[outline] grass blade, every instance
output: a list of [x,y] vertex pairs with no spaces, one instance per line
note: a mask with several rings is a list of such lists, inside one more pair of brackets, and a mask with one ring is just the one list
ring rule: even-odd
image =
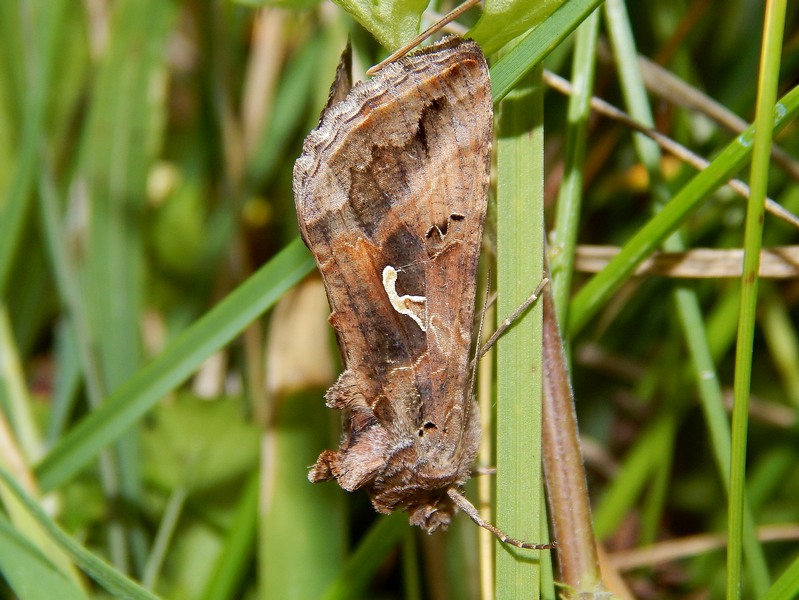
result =
[[747,206],[744,239],[744,257],[735,359],[732,425],[732,451],[730,469],[730,490],[728,515],[727,598],[740,598],[742,588],[741,561],[743,547],[745,498],[745,472],[748,420],[758,288],[760,254],[762,243],[772,135],[773,108],[777,93],[786,5],[785,0],[776,0],[767,3],[760,68],[751,172],[751,196]]
[[[499,315],[511,314],[531,293],[543,276],[543,90],[540,70],[527,76],[524,82],[504,99],[499,109],[498,130],[497,242],[498,310]],[[513,536],[526,541],[541,542],[541,513],[544,509],[541,462],[541,317],[541,303],[537,303],[497,342],[497,426],[496,430],[497,484],[496,520],[499,527]],[[497,598],[516,598],[539,592],[541,574],[537,559],[531,562],[531,551],[515,549],[496,541],[496,562]],[[533,557],[548,560],[546,552],[536,552]]]

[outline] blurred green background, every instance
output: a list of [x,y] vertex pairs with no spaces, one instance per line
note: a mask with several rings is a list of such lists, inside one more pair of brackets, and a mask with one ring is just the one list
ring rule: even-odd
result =
[[[364,27],[394,46],[418,27],[419,2],[335,5],[297,0],[272,3],[158,0],[31,0],[0,2],[0,442],[0,463],[77,544],[70,550],[3,487],[0,517],[0,595],[23,598],[94,598],[143,593],[108,574],[82,575],[98,556],[163,598],[483,598],[492,596],[491,551],[478,552],[476,527],[461,517],[446,535],[426,536],[408,526],[406,516],[377,517],[363,493],[347,494],[333,484],[310,486],[305,475],[320,450],[336,446],[340,425],[321,397],[340,370],[323,290],[297,232],[291,185],[293,163],[324,104],[339,56],[349,37],[354,47],[357,76],[387,54]],[[724,183],[728,173],[749,181],[748,157],[727,160],[721,151],[739,135],[712,115],[711,98],[751,124],[764,83],[758,78],[765,6],[756,0],[608,2],[574,35],[596,1],[490,3],[474,35],[491,53],[522,38],[554,41],[504,63],[526,73],[546,54],[543,67],[568,79],[576,76],[593,93],[645,121],[647,109],[657,130],[708,159],[723,155],[706,191],[693,187],[697,169],[635,137],[628,125],[591,113],[553,90],[544,91],[542,168],[530,170],[543,184],[542,203],[556,271],[555,290],[565,327],[597,536],[610,555],[602,569],[624,576],[628,593],[641,598],[719,598],[728,593],[723,535],[727,529],[724,452],[729,454],[730,410],[741,282],[702,262],[699,276],[632,275],[623,269],[609,272],[610,287],[594,294],[585,269],[564,239],[576,240],[583,259],[594,252],[587,245],[623,247],[653,221],[661,240],[680,226],[665,248],[742,249],[747,203]],[[796,587],[771,586],[784,571],[796,581],[799,526],[799,368],[797,252],[786,277],[762,279],[754,325],[747,453],[747,501],[763,543],[746,529],[743,597],[791,597]],[[785,156],[770,161],[767,195],[789,210],[799,214],[797,104],[787,99],[778,143]],[[799,83],[799,30],[795,2],[787,9],[779,65],[770,80],[780,98]],[[762,245],[798,247],[796,226],[767,214]],[[658,221],[655,212],[674,198],[687,203],[673,226]],[[487,223],[485,262],[490,267],[496,240],[495,211]],[[637,53],[677,75],[686,91],[650,65],[637,66]],[[555,597],[551,584],[529,594]],[[461,22],[473,26],[480,14],[472,10]],[[635,553],[653,543],[663,554]],[[496,597],[514,597],[499,581]],[[511,80],[493,70],[494,86]]]

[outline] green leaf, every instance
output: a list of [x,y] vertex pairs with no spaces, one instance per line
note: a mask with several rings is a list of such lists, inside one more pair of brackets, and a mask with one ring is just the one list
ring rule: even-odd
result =
[[421,16],[428,3],[428,0],[335,0],[333,1],[348,12],[386,48],[390,50],[395,50],[412,39],[419,33]]
[[327,589],[322,598],[326,600],[340,600],[365,597],[366,589],[379,567],[386,559],[388,555],[403,538],[408,528],[407,514],[401,512],[396,512],[389,515],[384,515],[379,518],[363,538],[346,563],[341,569],[338,576]]
[[[526,35],[494,64],[491,69],[492,97],[495,103],[500,100],[521,81],[524,76],[535,67],[582,23],[603,0],[569,0],[552,13],[551,17]],[[476,39],[487,53],[491,52],[490,40]],[[474,36],[472,31],[469,35]]]
[[158,407],[147,421],[142,433],[141,450],[146,475],[165,489],[184,488],[190,493],[220,486],[257,468],[260,433],[256,426],[245,419],[241,409],[241,402],[236,399],[202,400],[187,394],[182,394],[174,401]]
[[799,556],[791,564],[769,590],[763,600],[788,600],[792,598],[796,598],[799,593]]
[[[530,74],[521,85],[504,99],[499,110],[497,152],[497,313],[503,317],[513,312],[531,294],[543,275],[543,184],[544,178],[543,129],[543,94],[540,69]],[[514,324],[497,343],[496,476],[496,523],[508,534],[523,540],[537,542],[542,540],[541,524],[544,507],[541,462],[541,374],[542,304],[538,302]],[[549,559],[547,553],[534,553],[510,547],[495,541],[497,600],[522,597],[540,588],[543,564]]]
[[528,0],[493,0],[485,2],[482,16],[468,34],[472,38],[479,42],[487,54],[495,52],[511,40],[536,26],[543,21],[562,4],[565,0],[536,0],[532,2]]
[[[308,466],[313,464],[330,432],[331,416],[320,401],[322,389],[312,389],[277,398],[272,425],[264,437],[264,446],[271,451],[264,467],[264,483],[261,499],[262,507],[258,542],[259,570],[263,598],[320,598],[342,571],[345,556],[347,532],[345,492],[333,484],[310,485],[307,478]],[[397,528],[401,532],[409,527],[404,517]],[[394,548],[390,543],[381,557]],[[371,580],[371,571],[364,581],[364,585]],[[346,584],[355,585],[350,579]]]

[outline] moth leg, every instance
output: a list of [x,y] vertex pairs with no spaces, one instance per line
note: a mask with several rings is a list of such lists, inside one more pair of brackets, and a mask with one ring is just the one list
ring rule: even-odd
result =
[[488,351],[516,320],[532,306],[540,296],[545,287],[549,283],[549,279],[545,277],[539,284],[533,294],[518,307],[506,318],[501,322],[490,338],[484,345],[479,348],[473,361],[475,364]]
[[482,519],[475,507],[456,488],[452,487],[447,490],[448,495],[458,508],[466,514],[479,526],[489,531],[493,534],[501,541],[518,548],[539,550],[555,548],[557,544],[554,542],[545,544],[526,542],[519,540],[508,535],[491,523]]

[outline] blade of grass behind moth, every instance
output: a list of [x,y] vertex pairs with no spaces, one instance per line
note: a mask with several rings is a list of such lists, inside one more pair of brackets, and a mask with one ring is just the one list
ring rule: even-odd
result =
[[[631,27],[625,6],[622,0],[607,0],[604,5],[605,19],[614,53],[627,112],[635,119],[651,129],[655,126],[648,99],[637,63],[637,52],[632,35]],[[660,170],[661,154],[658,145],[652,140],[640,133],[633,133],[633,141],[637,157],[646,169],[649,177],[649,186],[656,208],[665,203],[670,195],[666,187]]]
[[[3,450],[0,454],[0,466],[10,469],[20,481],[24,482],[29,490],[36,490],[29,464],[32,458],[26,451],[25,444],[19,439],[24,437],[25,422],[33,423],[32,415],[28,414],[33,404],[24,381],[24,374],[18,358],[18,351],[4,305],[0,305],[0,394],[3,409],[0,413],[0,446]],[[48,557],[48,561],[66,577],[71,579],[74,583],[79,583],[80,577],[69,559],[52,541],[15,497],[0,485],[0,498],[4,511],[17,531],[17,535],[24,537],[28,544],[36,547],[38,552]],[[36,442],[36,453],[42,447]]]
[[[320,34],[303,44],[288,62],[276,92],[270,121],[266,123],[254,146],[253,154],[247,165],[246,185],[256,186],[269,179],[277,165],[284,165],[285,147],[290,137],[296,130],[300,121],[308,114],[306,100],[314,96],[309,91],[320,78],[320,62],[323,56],[327,57],[331,55],[325,46],[325,36]],[[331,74],[335,68],[335,63],[332,63]]]
[[742,586],[741,567],[742,549],[744,540],[745,470],[749,405],[759,276],[759,262],[762,243],[771,144],[773,132],[771,128],[778,85],[786,6],[785,0],[775,0],[767,3],[761,53],[751,170],[751,196],[747,206],[744,236],[744,261],[741,279],[741,300],[739,312],[735,359],[734,386],[734,401],[731,426],[732,432],[732,451],[730,467],[730,488],[728,514],[727,598],[740,598]]
[[786,305],[787,300],[783,299],[775,286],[769,285],[760,291],[764,306],[761,316],[761,324],[765,340],[774,359],[774,365],[779,373],[788,403],[794,407],[799,407],[799,334],[793,326],[790,313]]
[[21,114],[20,119],[7,121],[7,123],[21,122],[21,129],[15,137],[20,140],[13,174],[0,207],[0,298],[5,298],[10,273],[23,233],[38,167],[39,148],[42,141],[54,68],[59,49],[60,31],[65,24],[64,11],[68,3],[62,0],[44,3],[35,10],[27,4],[5,3],[0,11],[0,26],[4,31],[4,50],[8,51],[6,64],[19,66],[20,70],[14,80],[18,88],[7,92],[17,95],[17,108]]
[[[568,333],[572,338],[582,329],[643,260],[656,249],[707,196],[730,178],[747,160],[750,156],[754,127],[750,126],[745,133],[729,144],[706,169],[692,178],[669,202],[663,209],[642,227],[638,231],[607,266],[580,289],[572,301]],[[773,127],[775,133],[780,131],[795,119],[799,106],[799,86],[781,98],[774,112]]]
[[594,86],[595,58],[599,21],[599,13],[595,10],[577,30],[572,69],[572,80],[580,83],[569,98],[563,181],[558,194],[556,220],[550,245],[551,257],[552,296],[559,322],[568,323],[568,312],[575,252],[583,188],[584,161],[586,152],[588,119],[591,111],[590,104]]
[[509,50],[491,68],[492,97],[495,103],[503,98],[534,68],[556,47],[565,39],[601,4],[602,0],[570,0],[565,2],[544,21],[536,27]]
[[[500,103],[497,125],[497,237],[498,315],[509,314],[527,298],[543,276],[543,91],[540,71],[534,71]],[[496,526],[518,539],[541,543],[540,512],[545,510],[542,494],[541,443],[541,305],[537,304],[513,325],[497,343],[496,491]],[[495,545],[496,567],[496,595],[498,599],[524,597],[532,592],[537,595],[541,585],[539,561],[550,560],[548,552],[537,552],[534,556],[537,560],[530,562],[530,551],[512,548],[497,541]]]
[[323,600],[346,600],[353,598],[363,597],[368,585],[378,569],[386,559],[388,555],[403,539],[409,526],[406,513],[399,512],[388,515],[381,515],[349,557],[339,572],[338,576],[328,587],[323,596]]
[[[104,397],[101,369],[94,349],[94,343],[84,295],[79,286],[77,271],[70,260],[71,255],[61,230],[57,195],[48,159],[42,158],[43,167],[39,179],[39,206],[40,227],[45,243],[48,260],[55,279],[58,296],[68,315],[61,326],[60,345],[73,346],[74,356],[70,361],[75,359],[79,366],[75,375],[82,377],[90,407],[98,408]],[[100,455],[100,481],[107,499],[119,496],[118,473],[113,456],[107,450]],[[122,567],[126,562],[125,539],[129,537],[119,523],[111,522],[108,534],[109,553],[118,567]],[[68,398],[60,397],[54,404],[53,418],[59,434],[73,406],[74,397]],[[65,362],[64,369],[68,369],[70,364]]]
[[308,466],[314,464],[319,452],[335,442],[331,424],[339,419],[324,407],[323,391],[335,381],[336,369],[333,358],[328,317],[330,311],[321,278],[308,278],[284,296],[270,317],[266,350],[267,370],[265,396],[269,401],[269,415],[262,434],[261,495],[258,531],[258,576],[261,598],[280,598],[288,588],[299,598],[319,598],[339,573],[345,558],[347,527],[346,493],[335,485],[311,485],[307,478]]
[[55,445],[36,469],[41,489],[48,491],[68,481],[97,456],[100,451],[127,431],[166,394],[188,378],[206,358],[228,343],[252,321],[272,305],[280,296],[314,268],[314,261],[298,237],[283,250],[189,328],[172,340],[160,355],[139,371],[111,395],[101,408],[87,416]]
[[122,383],[137,369],[141,354],[139,339],[142,246],[141,217],[146,201],[147,176],[161,137],[160,124],[164,122],[166,82],[166,46],[176,14],[176,5],[155,0],[126,0],[114,6],[108,45],[92,90],[91,110],[83,134],[80,171],[86,177],[91,205],[85,269],[88,315],[96,335],[104,383],[107,390],[113,390]]
[[259,474],[255,473],[248,481],[244,490],[240,495],[239,503],[225,539],[223,548],[213,568],[213,574],[199,597],[203,600],[217,600],[240,597],[237,593],[251,563],[257,528],[257,519],[259,499]]
[[771,587],[763,598],[763,600],[790,600],[799,596],[799,557],[797,557]]

